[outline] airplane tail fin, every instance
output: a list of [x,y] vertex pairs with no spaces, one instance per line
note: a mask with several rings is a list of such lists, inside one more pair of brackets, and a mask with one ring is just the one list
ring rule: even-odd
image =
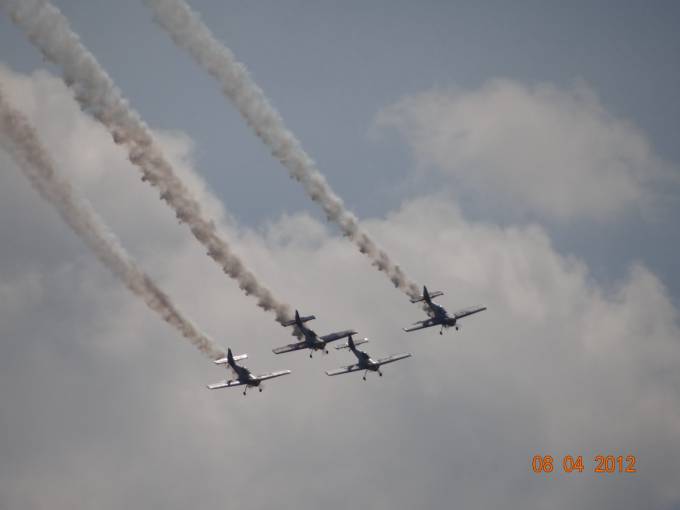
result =
[[316,317],[313,315],[301,317],[296,309],[295,318],[291,320],[283,322],[282,325],[286,327],[295,325],[300,326],[304,323],[315,319]]
[[444,295],[443,291],[437,291],[429,292],[425,285],[423,288],[423,295],[418,298],[413,298],[409,300],[413,303],[417,303],[423,301],[427,302],[430,305],[432,298]]

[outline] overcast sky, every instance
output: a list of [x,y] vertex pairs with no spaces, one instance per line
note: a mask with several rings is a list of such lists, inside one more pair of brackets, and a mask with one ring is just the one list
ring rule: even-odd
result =
[[[248,364],[255,372],[289,368],[293,374],[244,399],[236,389],[210,393],[204,386],[225,376],[114,279],[28,185],[7,153],[0,151],[0,454],[0,508],[240,507],[251,509],[294,503],[301,508],[345,508],[350,498],[369,508],[680,508],[680,326],[677,319],[680,300],[680,167],[680,35],[680,11],[674,2],[521,2],[416,2],[190,2],[216,34],[245,64],[332,185],[370,231],[415,281],[447,292],[439,301],[452,310],[480,302],[490,310],[466,320],[460,332],[400,332],[422,315],[341,236],[250,130],[216,85],[155,23],[141,1],[55,1],[133,106],[157,134],[167,155],[248,264],[282,300],[318,317],[313,327],[321,333],[352,327],[371,339],[365,350],[376,356],[412,351],[413,358],[385,368],[385,377],[326,377],[322,372],[353,361],[345,351],[310,361],[302,352],[275,357],[270,350],[291,338],[205,256],[205,252],[136,171],[100,124],[80,111],[59,76],[4,13],[0,18],[0,85],[16,107],[29,116],[58,165],[119,235],[123,244],[198,325],[224,345],[249,354]],[[586,473],[539,476],[530,472],[529,459],[535,454],[584,455]],[[638,474],[594,475],[592,458],[597,454],[638,455]]]

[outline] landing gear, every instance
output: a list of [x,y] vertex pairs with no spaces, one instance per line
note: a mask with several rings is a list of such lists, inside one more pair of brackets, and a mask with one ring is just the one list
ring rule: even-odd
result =
[[366,380],[366,376],[368,371],[365,371],[363,377],[362,377],[365,382]]
[[246,391],[244,388],[243,395],[244,396],[246,396]]
[[442,335],[443,335],[443,328],[444,330],[443,326],[440,330],[439,334]]
[[378,373],[381,378],[383,375],[383,373],[379,370],[378,369]]
[[329,351],[326,349],[324,349],[324,354],[329,354]]
[[261,386],[259,389],[260,394],[262,392],[263,390],[263,389]]
[[310,350],[309,356],[310,360],[313,356],[313,355],[311,351]]

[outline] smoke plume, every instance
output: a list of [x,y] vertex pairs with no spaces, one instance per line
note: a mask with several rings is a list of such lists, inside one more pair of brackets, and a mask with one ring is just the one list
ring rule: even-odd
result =
[[62,68],[64,82],[73,90],[76,99],[84,111],[88,111],[108,129],[116,143],[127,148],[129,160],[142,171],[142,178],[158,189],[161,199],[166,201],[175,212],[178,219],[188,225],[195,238],[207,249],[207,253],[223,270],[227,275],[236,280],[244,292],[255,297],[259,306],[265,310],[275,312],[277,321],[282,322],[291,318],[290,306],[277,300],[272,294],[231,250],[228,244],[219,236],[214,222],[205,218],[198,202],[180,180],[154,140],[150,130],[139,116],[129,105],[111,79],[89,51],[83,46],[78,37],[70,28],[67,20],[56,7],[43,0],[0,0],[0,5],[5,6],[13,22],[25,32],[30,40],[42,53],[45,58]]
[[117,239],[87,202],[76,195],[69,182],[55,172],[53,161],[40,141],[36,132],[23,115],[10,106],[0,89],[0,145],[12,155],[21,170],[36,191],[57,210],[60,216],[87,245],[102,263],[136,295],[143,299],[147,306],[159,315],[202,352],[214,360],[225,355],[223,349],[203,333],[179,312],[168,296],[132,261]]
[[236,60],[232,52],[216,39],[197,14],[182,0],[143,0],[151,8],[158,24],[168,32],[175,43],[186,50],[202,67],[220,83],[223,93],[231,100],[245,120],[276,157],[288,170],[291,176],[302,184],[309,197],[322,207],[328,219],[338,224],[344,234],[356,244],[360,251],[369,257],[377,268],[387,274],[393,284],[411,297],[419,296],[419,288],[361,228],[355,215],[346,208],[342,201],[334,192],[313,161],[302,148],[296,137],[286,128],[281,117],[251,77],[244,65]]

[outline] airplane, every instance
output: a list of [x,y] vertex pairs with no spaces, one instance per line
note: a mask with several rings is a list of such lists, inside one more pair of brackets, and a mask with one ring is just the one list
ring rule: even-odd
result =
[[280,354],[305,349],[310,349],[309,357],[312,358],[313,351],[320,350],[327,354],[328,350],[326,348],[327,343],[344,338],[357,332],[353,330],[346,330],[319,337],[316,332],[304,325],[304,323],[315,319],[314,315],[304,317],[300,317],[299,312],[296,310],[294,319],[281,324],[284,326],[294,326],[305,337],[301,341],[273,349],[274,354]]
[[229,347],[226,357],[214,361],[215,364],[226,365],[235,372],[237,379],[225,380],[206,386],[211,390],[237,386],[244,386],[243,395],[246,396],[246,390],[250,387],[258,387],[259,391],[263,392],[262,381],[290,374],[291,370],[284,370],[258,375],[253,375],[250,370],[242,366],[239,366],[236,362],[247,358],[248,354],[236,355],[235,357]]
[[368,339],[360,340],[356,342],[353,341],[352,335],[349,335],[347,343],[341,346],[335,348],[340,349],[346,348],[350,349],[357,359],[358,363],[326,372],[327,376],[332,376],[344,374],[357,371],[364,370],[363,380],[366,381],[366,374],[370,371],[376,372],[381,376],[383,375],[379,368],[383,365],[413,356],[409,353],[399,354],[376,360],[372,359],[366,352],[357,349],[357,344],[367,343]]
[[428,312],[430,318],[420,321],[414,323],[414,326],[402,329],[407,332],[410,332],[435,326],[441,326],[440,336],[445,328],[453,327],[457,330],[459,330],[458,320],[464,317],[486,310],[486,306],[478,306],[472,307],[458,311],[451,315],[440,305],[436,304],[431,300],[435,297],[444,295],[442,291],[436,291],[429,293],[425,285],[423,288],[423,296],[419,298],[412,298],[410,302],[415,303],[424,301],[429,308]]

